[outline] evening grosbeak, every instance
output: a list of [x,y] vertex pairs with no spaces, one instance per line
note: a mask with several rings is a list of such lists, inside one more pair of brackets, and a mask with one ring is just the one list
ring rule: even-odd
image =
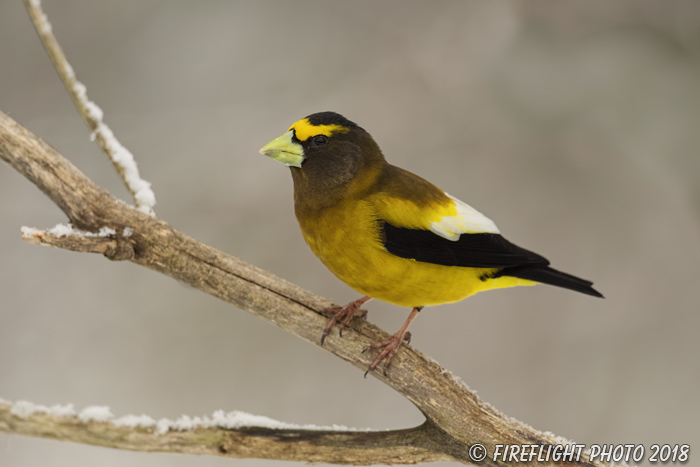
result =
[[483,290],[542,283],[561,287],[597,297],[603,296],[592,287],[592,282],[552,269],[544,257],[510,243],[503,237],[494,222],[473,208],[416,175],[387,163],[378,145],[367,131],[337,113],[321,111],[294,123],[287,132],[263,147],[259,152],[289,166],[293,177],[295,212],[304,238],[315,255],[341,280],[365,296],[342,307],[332,308],[334,314],[323,333],[322,343],[336,322],[340,321],[340,331],[353,317],[367,315],[360,307],[372,298],[413,309],[401,329],[388,340],[376,343],[368,348],[380,351],[367,371],[373,371],[383,359],[385,371],[403,341],[410,338],[407,328],[423,307],[458,301]]

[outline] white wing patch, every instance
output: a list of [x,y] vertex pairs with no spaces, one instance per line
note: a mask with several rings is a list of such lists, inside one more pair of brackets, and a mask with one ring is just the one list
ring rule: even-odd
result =
[[434,233],[442,237],[452,241],[457,241],[462,233],[491,233],[498,234],[500,232],[494,222],[467,204],[445,193],[450,198],[454,201],[457,211],[457,215],[442,217],[439,222],[431,222],[430,230]]

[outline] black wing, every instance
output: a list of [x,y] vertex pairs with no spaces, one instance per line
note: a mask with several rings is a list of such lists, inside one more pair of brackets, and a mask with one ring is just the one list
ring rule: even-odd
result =
[[428,230],[413,229],[396,227],[384,221],[383,228],[384,247],[391,253],[400,257],[439,265],[484,268],[502,268],[529,265],[547,266],[549,261],[537,254],[512,244],[499,234],[485,233],[462,234],[457,241],[452,241],[442,237]]
[[399,257],[438,265],[481,268],[493,268],[498,269],[494,274],[482,276],[482,280],[504,276],[516,277],[565,288],[598,297],[604,297],[592,287],[592,282],[562,272],[549,267],[549,261],[542,256],[513,244],[498,234],[486,233],[462,234],[457,241],[452,241],[426,230],[396,227],[385,221],[381,221],[384,246],[387,251]]

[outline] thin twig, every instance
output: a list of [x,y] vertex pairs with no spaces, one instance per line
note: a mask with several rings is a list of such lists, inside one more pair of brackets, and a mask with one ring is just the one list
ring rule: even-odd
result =
[[85,85],[78,81],[74,71],[52,31],[52,27],[42,9],[40,0],[23,0],[32,22],[54,66],[70,95],[78,111],[91,131],[91,137],[107,155],[132,196],[138,209],[150,215],[154,215],[153,208],[156,202],[154,192],[150,189],[151,184],[140,177],[138,169],[132,153],[121,144],[111,130],[103,121],[103,111],[92,101],[88,99]]
[[[122,233],[127,226],[133,233],[127,239],[134,251],[132,262],[162,273],[259,316],[317,346],[328,318],[322,312],[331,302],[258,268],[191,238],[168,224],[120,203],[88,178],[54,149],[0,111],[0,157],[35,184],[66,214],[73,225],[85,231],[96,232],[106,227]],[[432,451],[470,464],[469,447],[475,443],[483,444],[489,453],[494,453],[495,444],[541,445],[550,446],[571,443],[548,433],[540,432],[503,414],[481,400],[460,381],[435,362],[409,346],[404,346],[395,358],[387,375],[380,371],[372,374],[410,400],[428,419],[408,445],[414,448],[428,447]],[[364,371],[372,359],[361,351],[372,343],[390,337],[386,332],[363,320],[353,320],[347,327],[342,340],[332,333],[321,347]],[[351,463],[374,463],[387,457],[383,449],[365,449]],[[589,460],[585,454],[573,462],[553,461],[535,463],[539,465],[603,465]],[[316,462],[346,462],[333,456],[323,459],[323,449],[318,448],[317,456],[304,459]],[[488,466],[504,465],[502,460],[488,457],[478,464]],[[422,461],[415,456],[407,454],[399,463],[413,463]],[[287,444],[289,450],[303,449],[303,441]],[[56,430],[49,426],[43,437],[56,437]],[[14,425],[10,423],[6,429],[13,433]]]

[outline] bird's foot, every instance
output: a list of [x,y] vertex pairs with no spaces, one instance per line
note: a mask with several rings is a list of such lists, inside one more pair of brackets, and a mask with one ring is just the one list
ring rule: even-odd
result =
[[398,350],[402,342],[410,343],[411,333],[402,329],[403,330],[398,332],[388,339],[371,345],[363,350],[364,353],[369,350],[373,350],[382,349],[369,367],[363,376],[366,378],[368,373],[376,369],[380,362],[384,359],[383,372],[386,377],[386,372],[394,356]]
[[369,300],[369,297],[363,297],[354,301],[353,301],[342,307],[330,307],[323,311],[334,313],[323,332],[321,340],[321,346],[323,345],[326,338],[334,325],[338,322],[340,322],[339,329],[339,334],[342,338],[342,332],[344,328],[354,316],[360,316],[365,320],[368,312],[366,309],[361,309],[361,306]]

